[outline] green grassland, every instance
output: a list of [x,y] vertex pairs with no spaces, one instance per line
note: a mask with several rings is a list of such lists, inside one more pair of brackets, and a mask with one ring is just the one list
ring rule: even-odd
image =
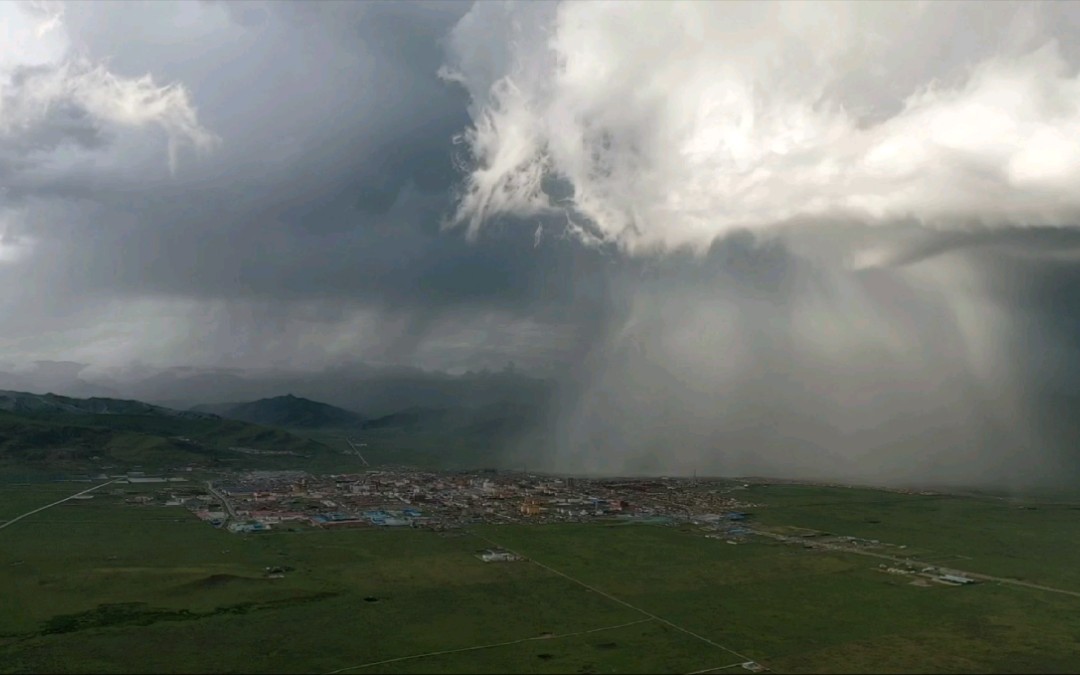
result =
[[1080,503],[1046,503],[995,498],[972,498],[943,495],[909,495],[875,490],[786,485],[753,486],[740,496],[763,507],[754,510],[756,522],[778,526],[793,525],[837,534],[876,539],[896,545],[907,545],[911,555],[975,572],[1080,590]]
[[912,586],[910,578],[884,574],[876,569],[878,561],[843,553],[812,551],[780,544],[725,545],[692,532],[663,528],[595,527],[491,528],[484,532],[500,543],[764,663],[777,672],[1071,672],[1080,671],[1080,621],[1071,614],[1080,608],[1080,599],[987,583],[965,588]]
[[42,483],[30,485],[5,485],[0,488],[0,522],[45,505],[67,497],[79,491],[93,486],[93,484],[87,484],[81,488],[73,483]]
[[[693,529],[617,524],[480,526],[454,536],[417,530],[285,531],[238,537],[212,528],[181,509],[125,504],[124,497],[141,486],[108,487],[89,500],[71,500],[0,530],[0,672],[324,672],[370,664],[347,672],[535,672],[539,673],[692,672],[754,659],[779,672],[1080,672],[1080,598],[986,582],[969,587],[913,586],[910,578],[878,572],[878,560],[846,553],[814,551],[761,539],[733,547]],[[913,545],[945,547],[948,537],[914,540],[930,501],[878,492],[771,486],[749,490],[755,520],[832,529],[877,519],[877,538],[893,541],[889,523]],[[946,515],[968,519],[966,532],[957,524],[951,531],[954,545],[991,553],[996,540],[1048,581],[1055,567],[1073,567],[1068,548],[1055,554],[1053,540],[1076,535],[1076,527],[1048,511],[1048,524],[1014,533],[983,520],[999,514],[991,501],[973,500],[968,512],[955,505]],[[5,486],[0,493],[0,520],[80,490],[79,486],[47,485]],[[473,555],[491,540],[540,562],[485,564]],[[293,568],[282,579],[264,578],[269,565]],[[1070,572],[1060,570],[1055,578],[1065,587]]]
[[[634,612],[589,594],[539,568],[525,564],[487,565],[472,555],[484,544],[469,536],[449,537],[418,531],[311,532],[242,537],[215,530],[182,510],[125,505],[121,497],[105,494],[92,500],[68,502],[0,531],[0,587],[5,589],[4,612],[0,613],[0,669],[6,672],[247,671],[317,672],[410,654],[616,625],[640,619]],[[295,568],[283,579],[264,579],[264,567],[278,565]]]

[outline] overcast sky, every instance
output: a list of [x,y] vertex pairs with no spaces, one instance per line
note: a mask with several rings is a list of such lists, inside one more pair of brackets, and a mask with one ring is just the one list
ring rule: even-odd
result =
[[588,309],[569,272],[591,255],[561,241],[537,250],[533,231],[508,230],[472,243],[440,228],[453,207],[452,190],[460,178],[454,168],[452,138],[469,124],[466,91],[439,78],[444,39],[470,6],[458,3],[6,3],[0,6],[0,246],[0,361],[56,359],[115,365],[137,360],[154,364],[317,367],[342,358],[411,363],[431,368],[500,367],[509,360],[545,369],[576,342],[574,313]]
[[[636,447],[644,457],[676,428],[687,451],[663,465],[687,467],[721,439],[777,446],[792,436],[804,439],[803,465],[835,461],[867,474],[862,448],[900,447],[874,471],[903,471],[915,452],[901,432],[919,424],[943,457],[916,456],[941,472],[957,471],[988,443],[987,465],[1003,476],[1024,462],[1014,448],[1060,440],[1033,418],[1043,390],[1066,391],[1076,385],[1080,258],[1080,7],[1070,3],[768,3],[46,2],[0,4],[0,361],[13,370],[37,360],[75,361],[100,369],[134,364],[317,369],[352,360],[461,371],[515,362],[527,371],[571,375],[557,424],[562,456],[594,468],[633,463],[605,446]],[[721,399],[727,421],[710,421]]]

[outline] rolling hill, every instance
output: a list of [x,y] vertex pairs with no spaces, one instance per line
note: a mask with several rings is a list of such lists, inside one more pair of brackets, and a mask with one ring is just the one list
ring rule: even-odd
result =
[[0,390],[0,411],[18,414],[26,414],[119,415],[155,416],[186,419],[208,419],[214,416],[199,412],[175,410],[145,403],[140,401],[95,397],[82,399],[48,393],[44,394]]
[[190,410],[194,413],[211,413],[230,419],[268,426],[298,429],[343,428],[359,427],[364,421],[362,416],[352,411],[288,394],[290,395],[267,398],[245,403],[216,404],[197,406]]
[[405,430],[442,429],[455,426],[455,416],[459,420],[463,418],[462,413],[455,414],[453,410],[447,409],[413,407],[366,421],[361,428],[365,430],[388,430],[392,429]]
[[0,468],[35,467],[58,471],[89,470],[95,468],[166,468],[193,464],[206,467],[260,467],[301,466],[311,461],[331,458],[336,454],[324,444],[276,429],[196,411],[179,411],[130,400],[98,398],[78,399],[50,394],[3,391],[0,395]]
[[[255,401],[288,392],[301,397],[362,413],[369,418],[384,416],[412,407],[435,408],[477,407],[512,402],[538,407],[547,405],[554,394],[555,382],[509,372],[485,372],[457,375],[398,367],[375,367],[362,364],[348,364],[316,372],[300,371],[248,371],[228,369],[199,369],[179,367],[162,370],[150,376],[123,380],[94,380],[127,397],[180,409],[194,409],[216,412],[220,409],[207,409],[205,404],[221,405]],[[62,386],[5,387],[0,377],[0,387],[71,392]]]

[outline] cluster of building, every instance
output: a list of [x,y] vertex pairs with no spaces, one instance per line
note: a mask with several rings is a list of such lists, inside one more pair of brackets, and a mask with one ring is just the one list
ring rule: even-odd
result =
[[512,562],[521,560],[522,558],[516,554],[502,549],[485,549],[477,554],[478,558],[485,562]]
[[440,530],[478,523],[549,522],[576,522],[600,518],[622,518],[669,524],[690,522],[726,530],[737,530],[748,505],[737,499],[739,485],[728,482],[672,478],[654,479],[591,479],[499,472],[441,472],[400,469],[318,477],[299,472],[252,472],[213,484],[212,494],[170,495],[169,503],[188,507],[204,520],[237,532],[256,532],[276,527],[301,525],[325,528],[384,527],[421,527]]
[[[756,534],[763,535],[788,544],[799,544],[808,549],[820,549],[855,552],[866,549],[884,549],[895,555],[904,555],[900,552],[908,546],[884,543],[876,539],[834,535],[812,530],[797,536],[779,534],[774,532],[758,530]],[[904,560],[898,557],[892,558],[896,564],[888,565],[883,563],[878,565],[879,570],[889,574],[919,577],[913,582],[917,585],[928,585],[924,579],[946,585],[955,586],[964,586],[976,583],[975,579],[957,571],[935,566],[928,566],[913,559]]]
[[976,583],[976,580],[968,576],[932,566],[918,567],[912,563],[905,563],[900,566],[888,566],[884,564],[879,564],[879,569],[889,574],[904,575],[917,575],[945,585],[958,586],[963,586]]

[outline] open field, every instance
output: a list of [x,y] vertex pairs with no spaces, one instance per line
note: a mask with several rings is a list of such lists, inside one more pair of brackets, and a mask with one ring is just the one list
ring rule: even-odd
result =
[[[70,672],[119,671],[261,671],[318,672],[410,654],[637,622],[640,617],[528,564],[486,565],[472,555],[482,544],[469,536],[447,537],[420,531],[317,532],[272,534],[262,537],[237,537],[206,526],[181,509],[129,507],[110,495],[92,500],[68,502],[7,528],[0,552],[0,587],[5,588],[5,611],[0,614],[0,670]],[[263,579],[265,566],[295,567],[284,579]],[[495,652],[492,669],[512,667]]]
[[1020,579],[1080,591],[1080,503],[1051,503],[998,499],[978,499],[941,495],[909,495],[872,490],[783,485],[754,486],[742,493],[748,501],[766,505],[755,511],[755,522],[779,526],[794,525],[844,535],[876,539],[892,544],[908,546],[912,555],[975,572]]
[[5,485],[0,488],[0,521],[10,518],[48,503],[65,497],[79,491],[76,483],[45,483],[38,485],[29,486],[19,485]]
[[[912,586],[909,578],[878,573],[875,563],[850,554],[809,551],[796,547],[766,544],[726,546],[722,542],[698,538],[696,533],[662,528],[592,527],[590,533],[560,526],[535,530],[488,528],[493,539],[633,604],[752,657],[778,672],[949,671],[1008,672],[1077,672],[1079,622],[1069,614],[1080,607],[1079,600],[985,584],[965,588]],[[586,539],[603,542],[585,547],[575,543]]]
[[[881,573],[873,559],[836,551],[811,551],[762,539],[734,546],[703,537],[697,529],[618,524],[476,526],[472,533],[439,534],[417,530],[285,531],[239,537],[211,528],[180,509],[126,505],[123,498],[139,486],[107,486],[87,500],[68,501],[0,530],[0,582],[5,604],[0,616],[0,672],[525,672],[552,673],[655,672],[686,673],[756,660],[777,672],[1080,672],[1080,599],[986,582],[968,587],[914,586],[909,577]],[[750,491],[757,521],[836,529],[840,534],[867,535],[847,528],[846,500],[855,525],[877,509],[877,538],[892,541],[890,521],[912,545],[943,546],[949,539],[912,539],[931,502],[916,497],[876,492],[771,486]],[[1077,528],[1051,512],[1046,527],[1028,527],[1027,548],[988,520],[992,506],[977,502],[949,513],[968,518],[969,531],[952,525],[953,545],[967,544],[990,564],[1025,559],[1035,581],[1069,583],[1070,548],[1054,555],[1046,536],[1069,536]],[[0,494],[0,520],[39,507],[90,486],[46,484],[5,488]],[[485,565],[473,555],[491,540],[536,561]],[[264,578],[270,565],[291,568],[281,580]],[[996,536],[1010,556],[991,557]],[[911,513],[892,500],[911,500]]]

